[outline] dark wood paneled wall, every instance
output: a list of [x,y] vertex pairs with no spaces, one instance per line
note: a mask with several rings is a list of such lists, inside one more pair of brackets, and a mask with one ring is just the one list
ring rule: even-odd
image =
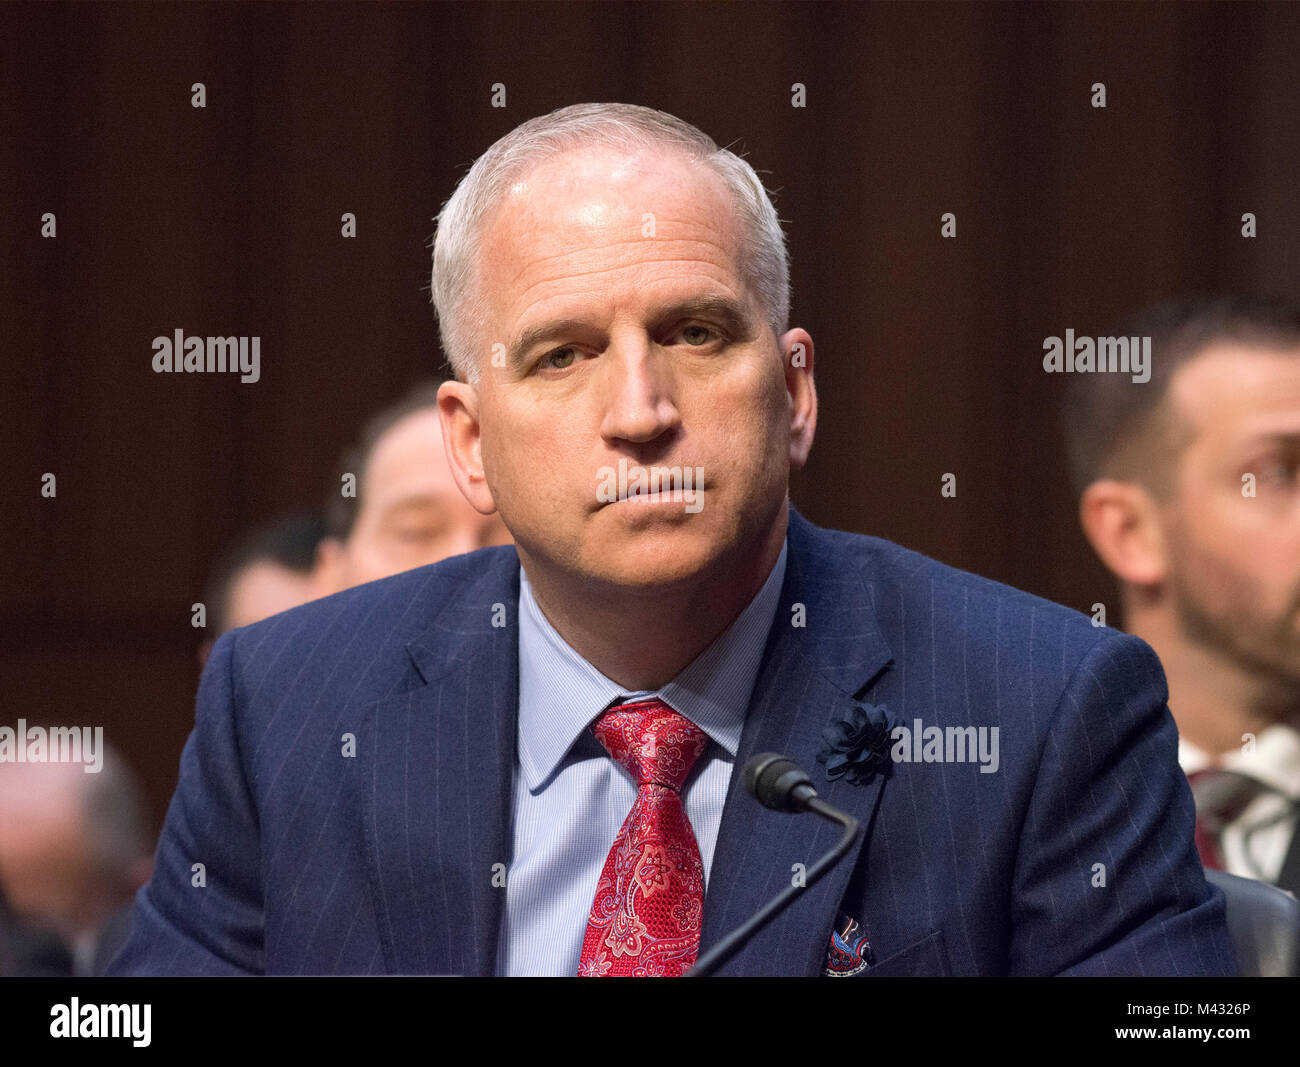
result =
[[[215,551],[251,524],[322,499],[334,457],[369,413],[442,361],[426,288],[431,220],[469,162],[523,119],[577,100],[625,100],[667,109],[744,151],[773,187],[792,245],[795,321],[814,335],[822,421],[811,464],[793,483],[795,502],[818,523],[875,534],[1082,609],[1115,593],[1077,531],[1056,419],[1060,381],[1041,371],[1042,338],[1068,328],[1098,334],[1135,307],[1186,289],[1253,288],[1294,293],[1300,272],[1300,13],[1298,5],[769,4],[7,5],[0,7],[0,424],[3,548],[0,554],[0,716],[104,725],[144,774],[160,821],[191,720],[197,667],[189,615]],[[177,329],[262,337],[261,382],[152,373],[150,339]],[[940,214],[957,213],[958,238],[940,239]],[[1240,237],[1242,212],[1258,215],[1259,237]],[[57,214],[58,238],[40,238],[40,216]],[[358,237],[339,236],[342,212],[357,214]],[[191,83],[207,85],[207,108],[190,107]],[[940,497],[942,473],[957,474],[957,498]],[[45,471],[58,475],[56,499],[38,494]],[[507,85],[507,108],[489,106],[493,82]],[[1089,106],[1092,83],[1106,84],[1107,108]],[[790,106],[793,82],[807,85],[807,108]]]

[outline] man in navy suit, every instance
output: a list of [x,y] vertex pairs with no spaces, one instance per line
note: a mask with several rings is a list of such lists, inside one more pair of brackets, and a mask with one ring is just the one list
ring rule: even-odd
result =
[[788,471],[805,463],[816,425],[812,338],[789,328],[785,243],[772,205],[749,166],[679,119],[628,105],[577,105],[522,124],[477,161],[440,214],[432,281],[444,346],[457,373],[438,398],[449,464],[463,494],[483,514],[498,510],[516,541],[362,586],[221,637],[209,660],[151,882],[138,896],[132,935],[114,974],[373,973],[556,974],[678,973],[815,862],[839,833],[817,819],[761,809],[733,773],[755,752],[780,751],[811,772],[820,794],[864,824],[854,851],[736,955],[720,974],[1235,974],[1221,893],[1206,884],[1193,843],[1193,801],[1179,770],[1162,669],[1147,645],[1068,610],[874,539],[816,528],[788,504]]

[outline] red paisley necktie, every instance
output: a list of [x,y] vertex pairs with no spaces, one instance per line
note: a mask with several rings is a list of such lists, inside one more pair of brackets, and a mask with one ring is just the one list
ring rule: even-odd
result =
[[638,797],[617,835],[602,870],[590,912],[579,969],[579,976],[679,976],[696,961],[700,935],[703,898],[703,870],[698,845],[684,810],[679,791],[709,740],[704,732],[658,699],[647,699],[615,706],[604,712],[593,725],[593,732],[611,756],[637,780]]

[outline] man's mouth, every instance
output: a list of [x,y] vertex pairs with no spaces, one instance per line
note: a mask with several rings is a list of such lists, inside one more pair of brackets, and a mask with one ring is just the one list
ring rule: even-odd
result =
[[605,465],[597,471],[595,496],[598,506],[614,503],[639,504],[668,504],[677,505],[692,513],[700,509],[704,486],[704,469],[702,465],[677,464],[665,464],[646,466],[631,464],[624,458],[619,460],[617,466]]

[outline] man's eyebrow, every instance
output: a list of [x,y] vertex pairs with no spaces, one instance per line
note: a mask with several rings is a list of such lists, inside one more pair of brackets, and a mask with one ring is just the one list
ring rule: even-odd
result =
[[527,353],[539,344],[557,337],[581,331],[589,328],[589,324],[582,319],[574,318],[564,318],[541,323],[524,330],[509,347],[508,364],[516,369],[522,364]]
[[1265,429],[1251,435],[1248,439],[1249,447],[1257,447],[1261,445],[1280,445],[1293,448],[1300,446],[1300,430],[1274,429]]
[[407,495],[385,504],[382,510],[382,516],[386,518],[401,517],[411,513],[440,510],[443,502],[436,493],[426,491]]
[[655,321],[697,317],[711,317],[720,319],[733,334],[747,336],[751,330],[750,313],[744,305],[732,298],[723,296],[702,296],[672,303],[658,310]]
[[[711,317],[721,320],[726,329],[737,337],[747,337],[751,331],[750,314],[745,306],[733,298],[719,295],[689,298],[670,302],[654,309],[651,314],[651,321],[656,324],[691,317]],[[591,329],[589,322],[580,318],[568,317],[538,324],[524,330],[509,348],[508,362],[513,367],[518,367],[532,348],[538,344],[558,337]]]

